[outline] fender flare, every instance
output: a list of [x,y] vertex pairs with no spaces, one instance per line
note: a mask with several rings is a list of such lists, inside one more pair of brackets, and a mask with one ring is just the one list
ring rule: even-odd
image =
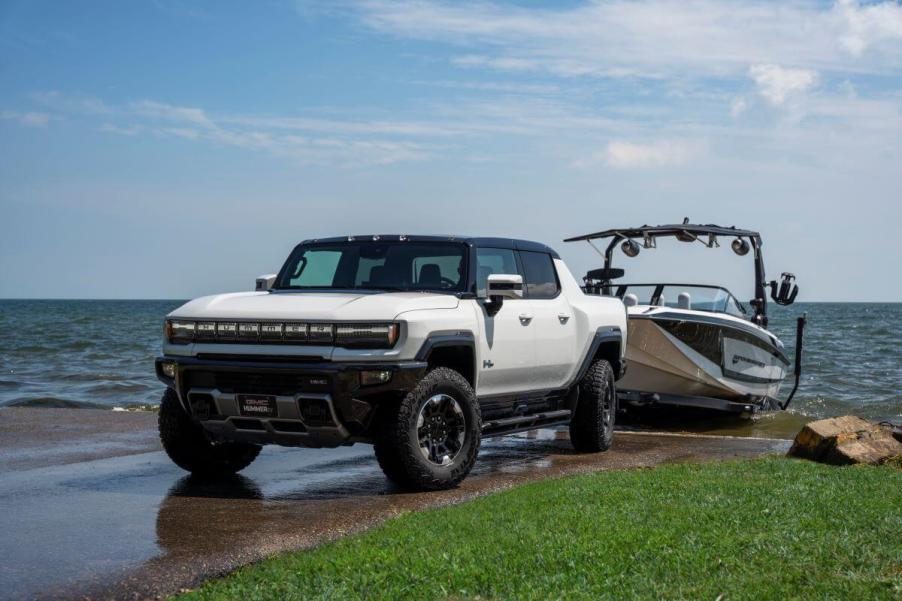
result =
[[476,356],[476,350],[475,337],[473,333],[469,331],[460,331],[449,333],[430,333],[424,341],[420,348],[417,352],[415,358],[418,361],[427,361],[430,355],[434,349],[442,347],[461,346],[469,347],[473,351],[474,361]]
[[[619,326],[602,326],[597,329],[586,353],[583,358],[579,368],[568,388],[573,386],[581,381],[587,372],[598,350],[603,343],[616,342],[622,353],[623,340],[622,331]],[[619,373],[615,373],[615,379],[620,379],[625,371],[625,361],[621,359]]]

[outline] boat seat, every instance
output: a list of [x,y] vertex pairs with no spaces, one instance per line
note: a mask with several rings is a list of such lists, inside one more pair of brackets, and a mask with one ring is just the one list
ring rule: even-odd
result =
[[624,294],[623,302],[626,307],[632,307],[638,305],[638,298],[636,294],[632,293]]
[[658,299],[658,303],[657,301],[656,306],[665,307],[666,305],[666,300],[664,295],[662,294]]
[[681,292],[678,296],[677,306],[681,309],[691,309],[691,295],[687,292]]

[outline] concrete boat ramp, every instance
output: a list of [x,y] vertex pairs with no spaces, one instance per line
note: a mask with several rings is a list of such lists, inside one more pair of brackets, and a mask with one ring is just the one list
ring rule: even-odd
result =
[[751,457],[766,453],[786,453],[789,440],[618,431],[612,451],[596,455],[577,455],[570,447],[566,432],[542,430],[523,435],[485,441],[475,470],[459,489],[434,493],[404,493],[394,489],[383,477],[367,444],[330,450],[265,448],[258,460],[240,475],[223,482],[196,481],[171,463],[161,450],[156,436],[156,414],[77,409],[1,408],[0,413],[0,533],[0,599],[139,599],[164,597],[277,552],[309,547],[368,527],[400,513],[454,503],[533,480],[594,471],[654,466],[663,463]]

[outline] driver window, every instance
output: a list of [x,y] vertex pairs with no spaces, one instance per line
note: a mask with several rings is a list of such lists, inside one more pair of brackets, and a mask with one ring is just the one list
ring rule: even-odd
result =
[[476,251],[477,272],[476,276],[477,290],[478,295],[483,296],[486,291],[486,285],[488,276],[492,274],[504,274],[521,275],[513,250],[509,249],[485,248],[479,247]]

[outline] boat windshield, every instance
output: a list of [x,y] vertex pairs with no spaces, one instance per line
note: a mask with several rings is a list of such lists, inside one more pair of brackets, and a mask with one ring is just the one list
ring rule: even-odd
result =
[[616,288],[616,295],[622,299],[628,304],[648,305],[696,310],[701,311],[725,313],[739,317],[747,318],[748,314],[744,306],[736,300],[730,292],[723,288],[715,286],[692,285],[684,284],[619,284]]

